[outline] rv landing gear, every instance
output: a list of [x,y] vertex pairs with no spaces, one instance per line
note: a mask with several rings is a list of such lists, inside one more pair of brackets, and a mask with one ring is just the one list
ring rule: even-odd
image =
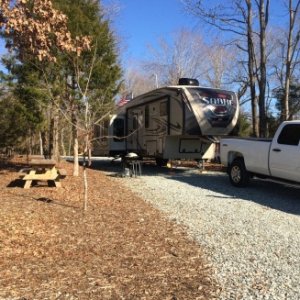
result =
[[166,166],[168,162],[168,159],[158,158],[156,158],[156,165],[160,167]]

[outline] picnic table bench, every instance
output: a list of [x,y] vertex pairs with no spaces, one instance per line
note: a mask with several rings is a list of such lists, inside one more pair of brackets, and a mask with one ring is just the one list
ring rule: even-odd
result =
[[47,181],[49,185],[52,181],[54,183],[55,187],[61,187],[61,184],[60,179],[65,177],[67,174],[65,170],[63,169],[57,169],[56,167],[56,163],[54,160],[48,159],[34,159],[29,162],[29,168],[25,168],[20,171],[25,174],[21,175],[21,179],[25,181],[24,189],[29,189],[31,186],[33,181]]

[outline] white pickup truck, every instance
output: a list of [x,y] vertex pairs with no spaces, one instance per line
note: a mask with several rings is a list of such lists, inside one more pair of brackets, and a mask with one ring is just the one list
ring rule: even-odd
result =
[[283,182],[300,183],[300,120],[295,121],[287,121],[282,123],[277,130],[273,139],[237,138],[225,138],[220,140],[220,154],[221,162],[227,169],[230,181],[234,186],[239,187],[245,186],[249,183],[249,179],[254,176],[262,178],[270,178]]

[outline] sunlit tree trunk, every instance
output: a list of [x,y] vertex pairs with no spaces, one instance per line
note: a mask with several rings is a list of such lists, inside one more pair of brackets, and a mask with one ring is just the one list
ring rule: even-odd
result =
[[251,100],[252,123],[252,134],[254,137],[258,137],[258,129],[257,106],[257,99],[255,85],[256,80],[255,79],[255,56],[253,39],[252,18],[252,7],[251,0],[246,0],[248,16],[247,14],[247,32],[248,54],[248,65],[249,81]]
[[42,134],[43,133],[39,132],[39,144],[40,152],[40,156],[43,156],[43,145]]
[[77,120],[76,113],[74,110],[72,113],[72,127],[73,145],[73,155],[74,159],[73,166],[73,176],[79,176],[79,152],[78,154],[79,148],[78,137]]
[[281,121],[290,120],[289,103],[290,83],[291,79],[292,69],[292,63],[295,51],[299,43],[300,35],[300,31],[299,31],[293,44],[293,32],[294,30],[296,17],[298,13],[300,5],[300,0],[296,1],[295,8],[293,8],[293,0],[289,0],[289,24],[287,44],[286,65],[285,64],[286,73],[285,71],[284,94],[282,106]]
[[65,141],[65,129],[63,128],[61,128],[60,135],[60,140],[61,152],[63,156],[66,156],[66,151],[65,144],[64,139]]
[[266,28],[268,23],[269,5],[269,0],[266,1],[266,8],[265,5],[265,0],[260,0],[258,5],[259,11],[260,33],[260,63],[259,68],[260,66],[259,87],[259,96],[258,100],[259,108],[259,137],[266,137],[267,133],[267,126],[265,97],[266,89],[266,65],[267,61],[266,54]]

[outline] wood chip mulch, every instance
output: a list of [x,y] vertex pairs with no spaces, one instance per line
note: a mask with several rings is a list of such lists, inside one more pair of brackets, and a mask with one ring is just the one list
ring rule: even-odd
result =
[[0,165],[0,299],[163,299],[216,299],[218,291],[217,283],[212,279],[212,272],[203,255],[199,246],[188,238],[183,228],[167,220],[161,213],[120,185],[118,181],[97,170],[88,169],[89,200],[87,213],[83,211],[83,178],[72,176],[72,165],[64,161],[60,164],[66,169],[69,176],[62,180],[62,188],[49,187],[43,183],[26,190],[22,188],[22,181],[18,180],[20,165],[11,162]]

